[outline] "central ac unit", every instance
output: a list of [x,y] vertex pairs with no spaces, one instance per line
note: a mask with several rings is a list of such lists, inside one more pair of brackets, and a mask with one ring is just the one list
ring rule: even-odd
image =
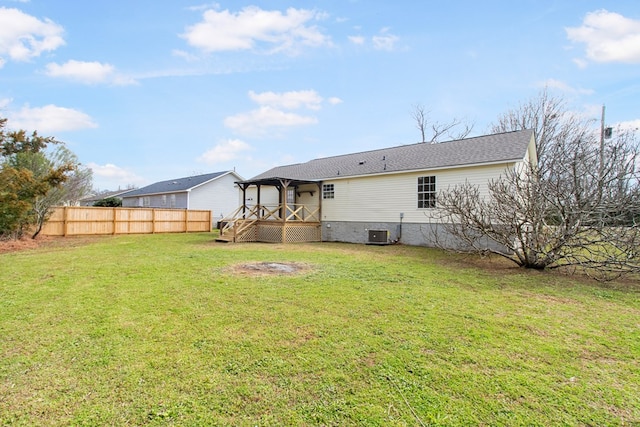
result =
[[388,230],[368,230],[368,239],[367,244],[374,244],[383,245],[389,243],[389,234]]

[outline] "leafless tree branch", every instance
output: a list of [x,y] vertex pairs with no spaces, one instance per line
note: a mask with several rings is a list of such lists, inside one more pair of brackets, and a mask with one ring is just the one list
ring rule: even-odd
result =
[[439,192],[438,203],[441,214],[439,221],[458,242],[458,250],[480,253],[494,253],[504,257],[523,267],[538,269],[556,268],[572,266],[579,267],[600,278],[609,278],[623,273],[640,273],[640,150],[636,133],[619,129],[614,132],[615,137],[607,142],[601,151],[599,130],[578,117],[563,110],[563,102],[543,92],[539,99],[530,101],[523,110],[506,113],[494,131],[516,130],[521,126],[540,125],[538,145],[542,153],[538,165],[527,165],[522,169],[509,169],[501,178],[488,183],[487,196],[481,196],[479,188],[468,183]]
[[420,104],[414,104],[411,115],[416,124],[416,128],[420,131],[421,139],[421,143],[436,143],[440,142],[445,138],[451,140],[463,139],[469,135],[473,129],[474,125],[455,118],[450,122],[446,123],[442,123],[430,120],[430,111],[426,110],[424,106]]

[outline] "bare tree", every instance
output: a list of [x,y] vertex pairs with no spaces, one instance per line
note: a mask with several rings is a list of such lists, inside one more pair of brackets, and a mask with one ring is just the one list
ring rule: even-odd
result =
[[[473,128],[473,124],[466,123],[454,118],[450,123],[442,123],[430,120],[430,111],[425,110],[424,106],[420,104],[413,105],[412,116],[421,135],[421,143],[440,143],[443,137],[452,140],[462,139],[469,135]],[[426,139],[429,134],[429,140]]]
[[37,237],[46,221],[48,220],[54,206],[68,205],[72,205],[82,198],[90,193],[92,186],[92,170],[80,164],[76,155],[63,145],[59,145],[55,150],[47,156],[46,160],[54,168],[66,168],[66,179],[58,186],[50,188],[45,194],[36,198],[33,205],[33,212],[35,216],[35,230],[32,238]]
[[[487,195],[482,197],[478,187],[466,184],[443,191],[437,197],[444,227],[457,241],[457,249],[469,252],[498,254],[523,267],[539,269],[579,266],[591,273],[604,277],[640,271],[640,151],[637,134],[633,131],[615,130],[613,139],[605,140],[593,124],[565,111],[561,99],[553,98],[552,103],[545,91],[536,99],[532,100],[521,110],[508,112],[494,130],[514,130],[537,122],[543,141],[537,140],[542,153],[537,164],[509,170],[500,178],[489,183]],[[535,111],[546,116],[536,118]]]

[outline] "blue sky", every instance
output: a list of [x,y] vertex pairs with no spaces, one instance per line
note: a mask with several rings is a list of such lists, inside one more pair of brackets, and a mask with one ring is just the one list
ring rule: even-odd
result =
[[411,115],[415,104],[423,105],[433,121],[446,122],[455,118],[474,123],[473,135],[485,134],[500,114],[535,96],[544,87],[566,99],[573,110],[599,120],[602,104],[606,105],[607,123],[640,126],[640,4],[637,0],[504,0],[394,1],[366,0],[268,1],[221,1],[217,2],[137,0],[0,0],[0,117],[9,118],[8,127],[32,130],[62,140],[94,173],[94,186],[104,190],[146,185],[159,180],[233,169],[246,179],[272,167],[329,156],[417,142],[421,136]]

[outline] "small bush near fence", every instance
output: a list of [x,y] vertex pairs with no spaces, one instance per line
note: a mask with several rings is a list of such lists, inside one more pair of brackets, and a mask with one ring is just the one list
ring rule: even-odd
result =
[[77,207],[57,207],[54,211],[42,230],[41,234],[51,236],[96,235],[121,234],[137,234],[195,232],[211,231],[211,211],[205,210],[136,208]]

